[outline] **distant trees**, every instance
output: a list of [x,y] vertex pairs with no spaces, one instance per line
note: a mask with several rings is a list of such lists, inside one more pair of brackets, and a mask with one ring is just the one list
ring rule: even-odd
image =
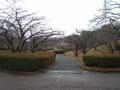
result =
[[115,50],[120,50],[119,48],[120,44],[119,42],[120,38],[116,39],[112,33],[110,33],[106,30],[107,26],[105,25],[98,29],[93,31],[84,31],[78,32],[80,31],[76,32],[79,33],[75,35],[71,35],[67,37],[67,42],[72,46],[71,49],[75,51],[76,56],[78,55],[78,51],[80,51],[84,54],[88,53],[86,52],[88,51],[93,48],[93,49],[97,50],[97,47],[104,45],[105,46],[108,48],[109,53],[114,53]]
[[[109,24],[107,25],[102,26],[102,28],[104,31],[105,33],[106,31],[106,36],[108,39],[108,41],[106,42],[108,42],[110,46],[112,46],[114,50],[120,50],[120,42],[119,44],[120,38],[120,30],[119,23],[116,24],[115,23],[112,30]],[[109,36],[108,37],[108,35],[109,35]]]
[[119,50],[120,50],[120,1],[118,0],[119,1],[108,0],[104,0],[104,7],[98,11],[100,12],[99,15],[96,15],[95,18],[92,19],[90,23],[92,23],[90,24],[96,27],[96,28],[92,28],[92,30],[91,31],[87,30],[89,31],[77,31],[77,34],[75,35],[71,35],[67,37],[67,38],[69,42],[67,43],[69,43],[73,46],[72,49],[74,49],[75,52],[78,53],[78,50],[82,51],[85,55],[87,51],[92,48],[96,49],[99,46],[103,45],[107,47],[108,48],[108,52],[110,53],[114,53],[114,51]]
[[83,54],[86,54],[87,50],[87,49],[91,47],[92,48],[91,44],[93,40],[91,39],[93,38],[89,38],[93,36],[91,36],[92,32],[90,31],[80,31],[82,32],[77,31],[78,34],[74,34],[67,37],[66,36],[66,41],[70,44],[72,48],[75,52],[76,53],[74,53],[77,57],[79,49],[81,51],[82,51]]
[[73,34],[74,35],[67,36],[65,39],[67,43],[69,43],[70,46],[68,47],[72,47],[71,48],[74,52],[75,56],[78,56],[78,50],[79,52],[81,42],[80,39],[79,35]]
[[[13,51],[11,52],[20,52],[24,50],[25,48],[26,43],[29,43],[31,47],[30,46],[31,50],[31,51],[35,51],[38,46],[43,42],[52,36],[57,35],[60,33],[51,29],[43,28],[44,22],[43,24],[44,20],[44,17],[38,17],[34,15],[36,14],[32,13],[28,13],[25,9],[24,11],[22,8],[16,6],[16,2],[12,4],[15,6],[5,8],[6,9],[1,9],[0,12],[0,34],[1,38],[4,38],[4,41],[7,47]],[[13,0],[12,0],[13,2],[15,1]]]
[[92,35],[91,31],[83,31],[79,32],[80,31],[76,32],[79,33],[80,37],[80,43],[81,41],[80,48],[84,55],[85,53],[86,55],[87,49],[87,48],[91,48],[91,41],[92,43],[91,36],[92,38],[91,34]]
[[92,48],[96,49],[96,47],[103,45],[105,45],[108,49],[109,53],[114,53],[115,50],[120,50],[120,1],[118,0],[119,1],[108,0],[104,0],[104,7],[98,11],[100,12],[99,15],[96,15],[95,18],[92,19],[90,23],[92,23],[90,24],[94,26],[97,28],[92,28],[92,31],[77,31],[77,35],[71,35],[67,37],[70,44],[72,44],[74,46],[74,50],[75,50],[77,54],[78,50],[82,51],[85,55],[87,51]]

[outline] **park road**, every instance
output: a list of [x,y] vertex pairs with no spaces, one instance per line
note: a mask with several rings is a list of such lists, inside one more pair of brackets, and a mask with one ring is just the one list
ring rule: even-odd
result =
[[73,72],[71,71],[76,72],[83,72],[86,70],[81,69],[79,65],[78,61],[72,58],[66,57],[68,56],[58,54],[57,56],[56,54],[56,60],[54,65],[50,67],[51,68],[48,70],[53,71],[63,72],[61,71],[66,72]]
[[[48,72],[44,73],[36,72],[26,73],[10,72],[6,72],[0,71],[0,90],[120,90],[120,73],[105,73],[89,72],[83,73],[84,70],[77,68],[79,67],[74,67],[74,69],[72,68],[64,68],[65,71],[70,70],[81,71],[81,73],[61,73],[57,72],[50,73]],[[69,59],[66,56],[58,55],[56,59],[57,60],[59,60],[60,57],[60,60],[65,59]],[[55,66],[55,68],[52,67],[51,70],[55,70],[57,66]],[[57,63],[55,64],[57,65]]]

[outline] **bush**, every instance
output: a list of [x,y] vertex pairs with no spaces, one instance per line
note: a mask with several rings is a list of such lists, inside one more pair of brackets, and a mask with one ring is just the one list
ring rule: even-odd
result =
[[0,50],[9,50],[6,48],[0,48]]
[[54,53],[59,54],[64,54],[65,52],[65,50],[55,50]]
[[120,56],[83,56],[83,62],[86,63],[84,64],[88,66],[92,66],[105,67],[120,67]]
[[9,53],[4,54],[6,53],[0,55],[0,68],[3,69],[11,70],[20,71],[34,71],[40,69],[45,69],[47,68],[55,62],[55,54],[50,53],[46,52],[39,52],[35,53],[21,53],[23,54],[14,53],[16,54],[12,53],[7,54]]

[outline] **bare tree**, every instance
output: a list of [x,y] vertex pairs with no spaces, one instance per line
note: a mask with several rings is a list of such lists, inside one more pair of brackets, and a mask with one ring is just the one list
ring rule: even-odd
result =
[[96,25],[99,26],[108,25],[109,23],[109,30],[112,30],[108,32],[115,34],[119,34],[120,32],[117,27],[116,29],[115,26],[116,28],[116,24],[114,23],[119,22],[120,18],[120,2],[119,1],[109,0],[104,0],[104,4],[103,8],[98,11],[102,14],[98,15],[96,15],[95,18],[92,19],[90,23],[91,23],[96,26]]
[[[37,47],[40,42],[42,42],[51,36],[58,34],[56,31],[53,31],[48,29],[46,30],[45,28],[41,28],[44,24],[44,17],[39,17],[35,16],[35,13],[30,13],[30,14],[25,10],[24,10],[21,8],[14,6],[16,7],[12,7],[6,8],[1,10],[0,21],[0,29],[2,33],[1,35],[5,38],[8,44],[14,53],[15,52],[21,52],[24,48],[26,42],[31,40],[32,38],[33,40],[33,44],[34,42],[33,48]],[[15,3],[13,5],[17,3],[15,1]],[[39,38],[39,42],[38,40]]]
[[[53,36],[60,35],[61,35],[61,34],[60,30],[59,32],[52,29],[53,28],[48,28],[50,29],[44,30],[40,33],[42,34],[32,36],[32,37],[30,41],[31,45],[30,43],[31,49],[32,53],[33,52],[42,48],[44,44],[45,47],[45,43],[49,41],[47,40]],[[31,34],[32,35],[32,31]]]
[[76,34],[71,35],[66,37],[66,42],[69,43],[70,46],[73,51],[75,56],[76,56],[77,58],[79,49],[80,43],[80,36]]
[[[120,15],[120,3],[119,1],[109,0],[104,0],[104,4],[103,9],[100,9],[99,12],[101,12],[101,15],[97,15],[94,19],[92,19],[90,23],[91,23],[95,26],[98,25],[96,26],[101,28],[100,29],[104,29],[104,31],[102,30],[102,32],[106,33],[106,40],[108,40],[107,37],[108,39],[107,35],[111,35],[112,37],[113,38],[109,37],[109,41],[108,44],[109,48],[111,47],[110,51],[111,53],[113,52],[112,48],[113,50],[112,42],[114,42],[116,47],[116,44],[119,48],[120,45],[117,43],[120,39],[120,29],[119,25]],[[104,37],[103,42],[105,39]],[[101,35],[103,35],[102,33]]]
[[92,36],[92,32],[90,31],[82,31],[77,33],[80,33],[80,39],[81,37],[80,41],[81,39],[80,49],[82,50],[83,54],[86,54],[87,50],[87,49],[92,47],[91,44],[92,40],[93,42]]

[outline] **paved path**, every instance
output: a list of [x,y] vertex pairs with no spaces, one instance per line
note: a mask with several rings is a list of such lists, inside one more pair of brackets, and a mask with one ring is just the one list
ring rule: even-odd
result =
[[61,72],[61,71],[66,72],[82,72],[86,70],[81,69],[79,65],[77,60],[73,59],[63,55],[57,55],[56,58],[56,63],[48,70],[52,71],[56,71]]
[[[6,72],[0,71],[0,90],[120,90],[120,73],[97,73],[93,72],[89,73],[90,72],[84,73],[48,73],[50,72],[42,73],[38,72],[32,73],[20,73]],[[67,71],[68,70],[73,70],[77,71],[79,70],[83,72],[81,68],[80,70],[78,65],[77,67],[77,63],[71,60],[70,58],[69,65],[68,63],[66,64],[62,64],[63,62],[63,59],[65,59],[65,62],[68,62],[68,58],[64,56],[58,55],[57,56],[57,60],[56,58],[57,62],[59,58],[60,62],[60,63],[56,63],[53,68],[52,66],[51,69],[52,70],[59,70],[63,69]],[[65,67],[61,67],[61,64]],[[74,62],[72,63],[70,62]],[[74,63],[74,65],[72,64]],[[68,68],[69,67],[71,68]]]
[[54,73],[44,73],[26,74],[22,74],[10,73],[0,72],[0,90],[120,90],[120,73],[92,73],[76,74],[72,74]]

